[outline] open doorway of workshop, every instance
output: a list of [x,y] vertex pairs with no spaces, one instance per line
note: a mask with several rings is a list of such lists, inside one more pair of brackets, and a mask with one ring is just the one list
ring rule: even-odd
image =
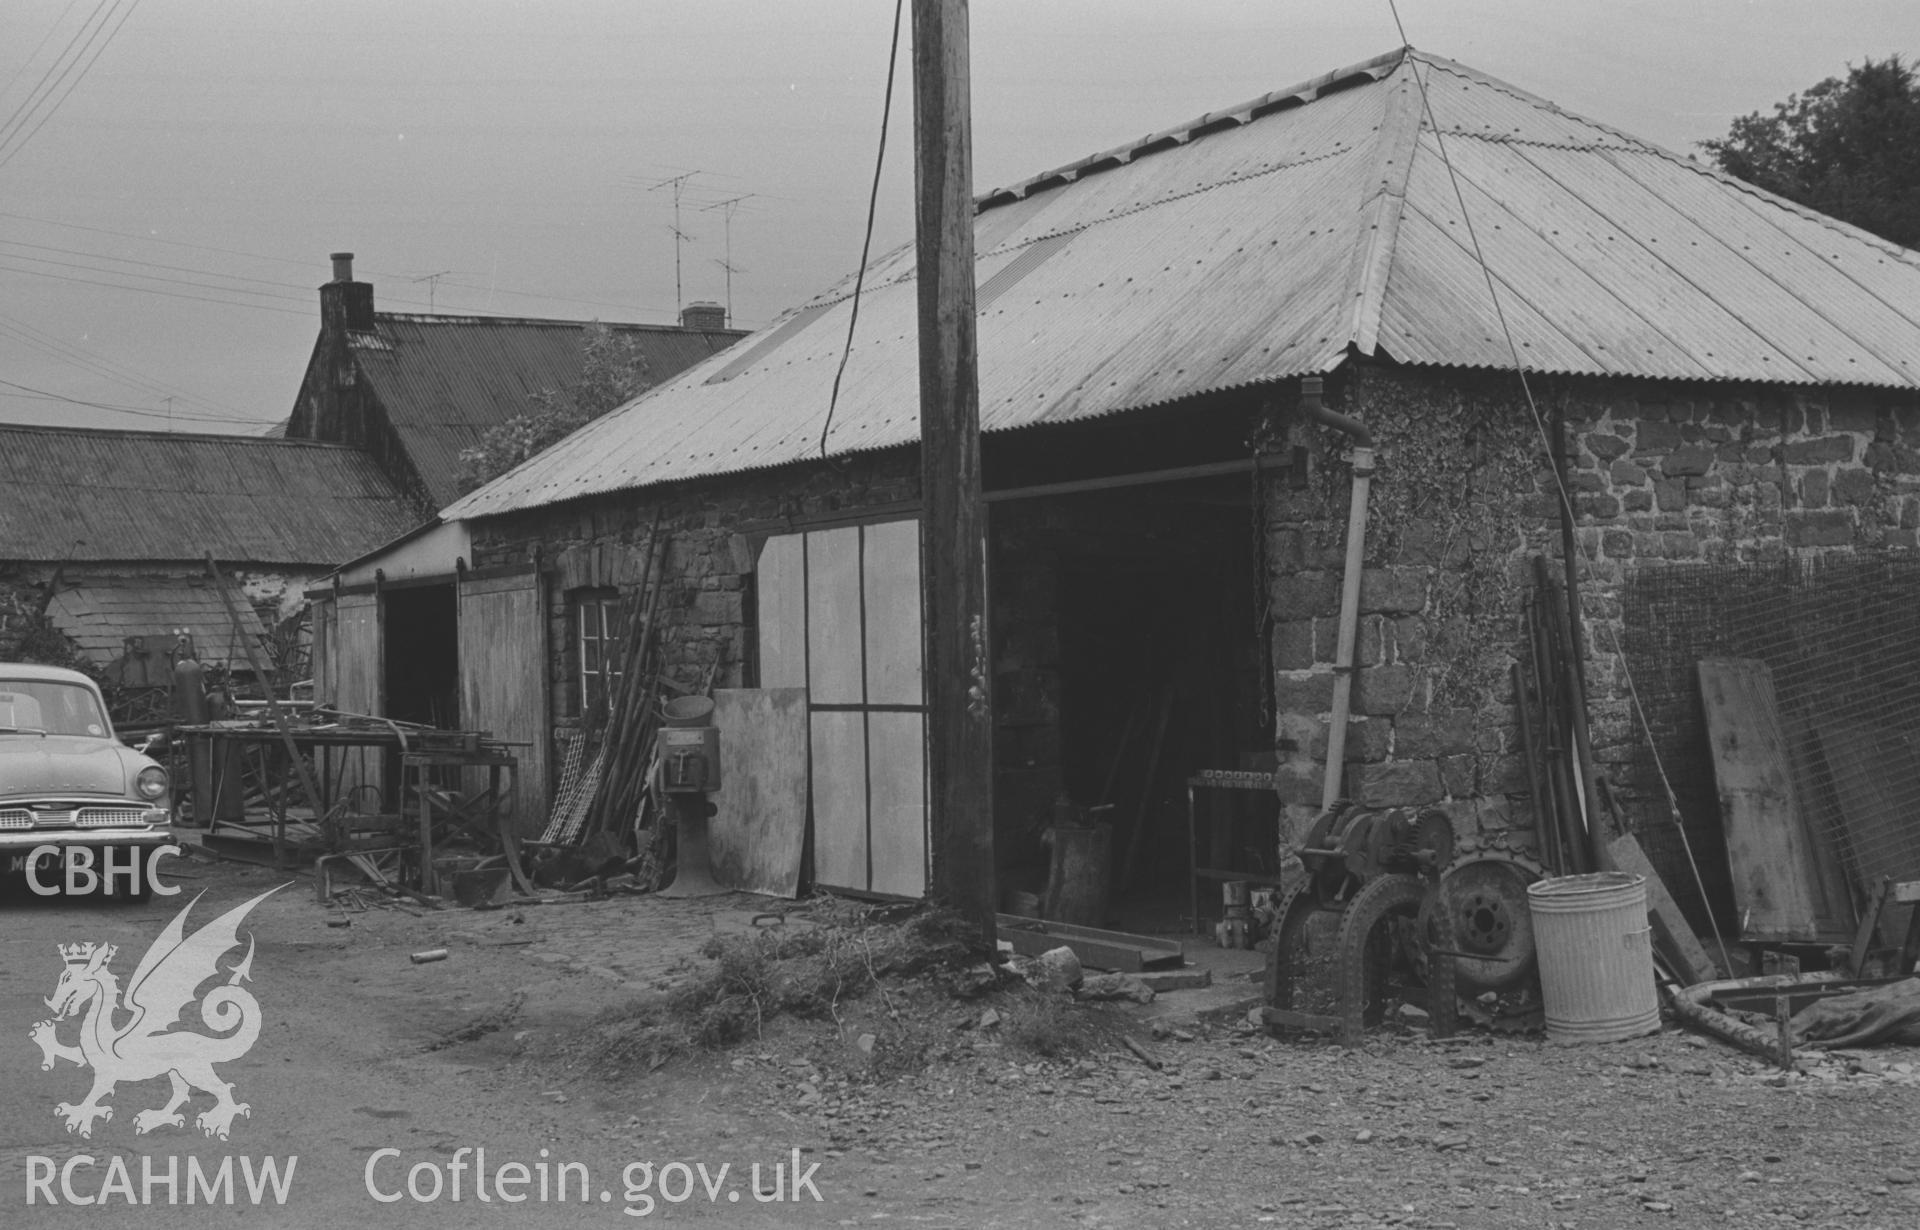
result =
[[1231,475],[995,504],[990,530],[995,686],[995,834],[1003,907],[1019,913],[1032,904],[1054,920],[1158,934],[1209,932],[1221,913],[1219,883],[1202,883],[1196,926],[1192,867],[1278,872],[1277,803],[1270,790],[1202,800],[1198,841],[1188,842],[1187,780],[1202,769],[1272,770],[1271,722],[1265,711],[1264,619],[1251,482]]
[[457,600],[455,585],[448,583],[405,588],[390,588],[383,592],[385,717],[448,729],[459,727],[458,697]]

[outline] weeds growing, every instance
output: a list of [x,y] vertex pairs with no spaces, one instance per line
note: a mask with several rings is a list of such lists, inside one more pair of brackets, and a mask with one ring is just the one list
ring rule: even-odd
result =
[[[837,1029],[856,1018],[859,1029],[876,1035],[868,1068],[876,1078],[917,1067],[953,1039],[954,1000],[947,985],[965,970],[981,968],[965,923],[949,911],[917,910],[909,914],[824,897],[808,907],[805,925],[782,925],[714,936],[702,949],[713,968],[673,992],[612,1011],[598,1022],[586,1061],[597,1068],[625,1071],[655,1071],[673,1058],[700,1051],[718,1051],[761,1038],[777,1020],[831,1021]],[[1098,1041],[1097,1015],[1062,995],[1037,992],[1017,982],[994,996],[1002,1021],[1000,1038],[1032,1054],[1047,1058],[1083,1052]]]

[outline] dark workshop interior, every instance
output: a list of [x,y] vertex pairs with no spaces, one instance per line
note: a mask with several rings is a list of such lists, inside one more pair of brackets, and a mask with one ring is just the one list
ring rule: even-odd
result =
[[382,594],[385,678],[385,717],[451,730],[459,727],[457,604],[456,587],[450,583],[407,588],[390,588]]
[[1257,875],[1278,872],[1277,805],[1270,790],[1199,799],[1199,840],[1189,849],[1186,779],[1202,769],[1271,769],[1271,716],[1263,713],[1265,671],[1251,478],[1240,474],[1011,501],[995,506],[991,529],[996,717],[996,841],[1005,909],[1016,913],[1041,903],[1048,918],[1139,932],[1192,934],[1220,915],[1220,889],[1202,884],[1199,926],[1195,925],[1190,868],[1229,868]]

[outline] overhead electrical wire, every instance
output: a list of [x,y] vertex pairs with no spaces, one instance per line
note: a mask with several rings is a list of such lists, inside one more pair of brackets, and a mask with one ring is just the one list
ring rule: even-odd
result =
[[[17,128],[0,139],[0,168],[4,168],[27,144],[68,98],[73,90],[92,68],[123,27],[141,0],[129,0],[124,8],[119,10],[119,18],[110,31],[95,43],[91,56],[68,83],[59,97],[43,109],[31,128],[20,135]],[[10,140],[12,148],[4,148]],[[101,29],[106,28],[103,20]]]
[[[57,84],[56,72],[64,74],[63,64],[70,68],[78,59],[78,55],[70,62],[69,57],[84,35],[89,38],[95,21],[118,0],[97,0],[94,8],[69,38],[66,44],[42,73],[40,78],[4,121],[0,121],[0,144],[16,131],[32,111]],[[67,10],[63,11],[62,20],[71,8],[70,4]],[[43,37],[42,47],[48,39]],[[104,19],[100,28],[104,28]]]
[[1,270],[85,285],[101,286],[169,297],[261,311],[269,311],[306,317],[312,317],[313,311],[279,307],[264,303],[252,303],[165,290],[155,287],[140,286],[119,282],[101,281],[4,264],[0,263]]
[[266,255],[234,249],[170,239],[52,219],[8,211],[0,210],[0,218],[135,240],[142,242],[205,251],[257,260],[310,267],[314,267],[315,261]]
[[107,276],[158,282],[235,295],[260,297],[282,302],[308,303],[309,297],[304,295],[257,290],[236,286],[223,286],[218,284],[128,270],[104,268],[92,265],[15,253],[0,253],[0,258],[18,261],[25,261]]
[[0,394],[6,397],[24,397],[39,400],[46,400],[115,412],[153,418],[243,425],[270,426],[257,420],[243,420],[194,414],[187,412],[158,410],[73,398],[0,378],[0,385],[20,392]]
[[12,317],[0,313],[0,336],[6,336],[26,346],[93,375],[158,398],[171,398],[191,404],[199,404],[214,413],[231,415],[236,421],[246,421],[251,417],[234,407],[140,375],[117,365],[76,344],[52,336]]
[[20,66],[4,87],[0,87],[0,99],[9,93],[25,74],[29,66],[34,62],[77,4],[79,0],[70,0],[48,28],[34,48],[21,62]]
[[861,256],[852,296],[849,322],[843,352],[836,369],[819,441],[819,452],[823,460],[827,457],[827,442],[845,369],[848,363],[858,318],[864,279],[868,263],[881,181],[894,88],[904,0],[896,0],[890,44],[887,75],[875,168],[870,191]]
[[92,260],[119,263],[220,278],[225,280],[249,282],[303,293],[302,297],[310,293],[309,288],[300,284],[246,276],[220,273],[200,268],[167,264],[56,246],[32,243],[26,241],[0,238],[0,245],[31,249],[81,257]]
[[[1469,211],[1459,179],[1452,164],[1417,63],[1409,61],[1413,77],[1420,91],[1423,111],[1456,198],[1476,263],[1480,269],[1536,431],[1550,458],[1556,454],[1545,419],[1538,406]],[[1703,902],[1707,895],[1700,867],[1683,824],[1677,795],[1667,772],[1625,654],[1612,623],[1601,621],[1609,640],[1666,796],[1670,814]],[[1572,500],[1558,466],[1550,466],[1562,515],[1571,525],[1575,516]],[[1411,49],[1395,0],[1386,0],[1403,46]],[[1709,921],[1725,962],[1727,949],[1717,921],[1709,910]],[[1585,548],[1590,573],[1597,563],[1592,546]],[[1599,823],[1598,816],[1589,816],[1589,824]],[[1569,598],[1578,602],[1577,589]],[[1576,554],[1581,550],[1575,535]]]
[[[312,260],[276,256],[69,222],[0,210],[0,218],[156,244],[309,268],[315,266]],[[441,286],[549,302],[613,308],[629,312],[671,315],[671,311],[662,306],[625,303],[551,294],[514,287],[478,284],[442,279]],[[166,266],[103,254],[66,249],[69,253],[80,254],[99,260],[146,264],[234,280],[247,280],[299,290],[307,289],[299,284],[249,278],[178,266]],[[384,302],[429,306],[424,300],[382,296]],[[464,310],[461,314],[478,315],[511,315],[515,313]],[[401,277],[388,271],[368,270],[375,277]],[[33,246],[24,241],[0,240],[21,246]],[[62,251],[49,245],[38,245],[50,250]]]

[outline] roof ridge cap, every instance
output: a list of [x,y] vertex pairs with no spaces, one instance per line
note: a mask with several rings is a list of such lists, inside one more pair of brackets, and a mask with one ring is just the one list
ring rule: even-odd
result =
[[[1411,51],[1411,57],[1436,69],[1469,79],[1524,103],[1607,133],[1630,145],[1676,159],[1681,156],[1641,136],[1566,108],[1551,100],[1461,62],[1422,51]],[[1477,136],[1460,129],[1458,135]]]
[[[363,451],[356,445],[280,436],[270,436],[239,432],[175,431],[147,428],[129,428],[32,423],[0,422],[0,431],[15,432],[41,432],[72,436],[147,438],[164,441],[238,443],[275,445],[284,444],[298,444]],[[265,427],[278,426],[282,420],[276,420],[272,423],[234,420],[237,425]]]
[[1230,120],[1237,126],[1261,117],[1256,115],[1289,99],[1299,99],[1302,105],[1316,101],[1328,88],[1363,75],[1377,82],[1397,69],[1412,50],[1410,46],[1402,46],[1374,57],[1200,116],[1001,187],[978,193],[974,199],[975,214],[1025,198],[1037,187],[1052,181],[1073,182],[1083,170],[1109,163],[1125,164],[1140,156],[1148,156],[1168,141],[1183,145],[1209,127]]
[[1376,132],[1373,167],[1359,203],[1364,230],[1358,237],[1350,259],[1347,282],[1351,307],[1347,342],[1361,354],[1370,356],[1376,349],[1386,290],[1397,252],[1398,235],[1413,166],[1426,116],[1426,102],[1418,79],[1399,82],[1385,100],[1380,126]]

